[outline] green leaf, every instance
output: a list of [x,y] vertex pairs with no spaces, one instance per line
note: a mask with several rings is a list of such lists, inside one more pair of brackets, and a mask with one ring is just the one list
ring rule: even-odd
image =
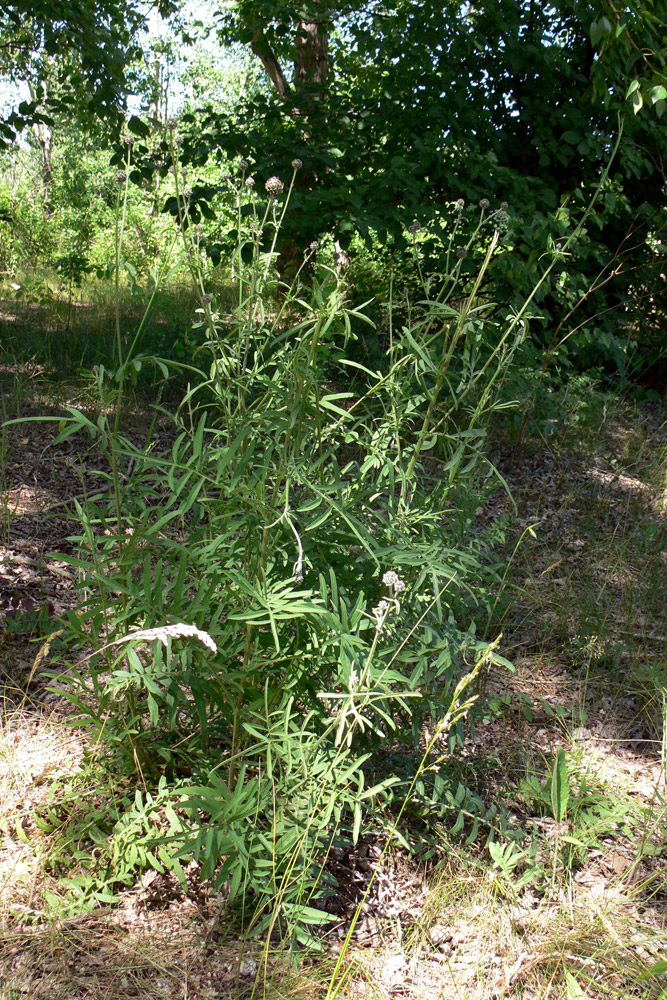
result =
[[556,756],[551,777],[551,799],[552,815],[557,822],[561,822],[566,817],[570,793],[569,783],[565,753],[562,747],[559,747]]
[[135,135],[146,139],[150,134],[150,129],[146,123],[136,116],[132,116],[129,120],[127,126],[129,131]]
[[667,103],[665,100],[658,100],[655,105],[655,110],[658,118],[661,118],[665,110]]
[[643,97],[640,89],[638,89],[632,94],[631,103],[632,101],[633,110],[635,115],[640,111],[643,106]]
[[283,908],[285,912],[289,912],[290,916],[299,920],[304,923],[313,925],[318,924],[325,924],[331,922],[331,914],[322,910],[300,904],[285,903]]
[[15,820],[14,825],[15,831],[18,838],[20,840],[25,844],[29,844],[29,839],[26,833],[23,828],[22,820],[19,816]]
[[642,973],[638,978],[640,982],[653,977],[667,973],[667,960],[663,959],[659,959],[651,966]]
[[650,95],[651,101],[654,105],[658,103],[658,101],[664,101],[667,97],[667,88],[662,85],[658,85],[651,88]]
[[569,971],[565,970],[566,990],[566,996],[567,1000],[590,1000],[589,996],[582,988],[577,980]]
[[629,86],[625,96],[627,100],[634,92],[638,90],[640,84],[638,79],[634,79]]

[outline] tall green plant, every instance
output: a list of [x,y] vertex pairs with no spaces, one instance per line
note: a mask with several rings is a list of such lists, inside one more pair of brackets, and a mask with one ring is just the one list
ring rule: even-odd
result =
[[[193,854],[218,885],[226,881],[248,927],[312,944],[313,926],[326,920],[317,904],[330,888],[324,865],[329,847],[342,838],[357,839],[377,822],[379,804],[402,815],[415,778],[383,774],[374,753],[391,740],[418,747],[425,721],[451,742],[461,738],[460,685],[470,663],[506,663],[492,644],[478,639],[471,620],[496,576],[489,546],[468,530],[482,475],[490,470],[481,445],[496,386],[504,376],[521,333],[520,316],[505,326],[483,294],[483,280],[499,240],[501,218],[481,207],[477,237],[485,254],[478,274],[467,283],[456,248],[456,208],[452,220],[452,266],[443,278],[423,277],[423,295],[390,339],[387,373],[379,375],[346,358],[346,346],[363,313],[350,307],[344,276],[313,245],[290,284],[281,283],[276,270],[279,233],[301,163],[295,159],[289,186],[272,176],[262,196],[243,162],[237,176],[236,305],[225,315],[206,288],[206,273],[188,189],[175,166],[174,187],[181,233],[199,299],[197,331],[201,346],[191,368],[193,383],[176,414],[170,451],[135,444],[122,428],[123,389],[142,358],[134,353],[141,326],[127,348],[119,335],[119,369],[97,380],[100,395],[112,390],[112,420],[104,412],[97,424],[72,409],[59,437],[84,429],[95,435],[108,464],[107,489],[79,506],[79,553],[70,559],[80,571],[81,606],[69,616],[70,648],[93,647],[84,667],[70,667],[71,699],[98,736],[149,791],[162,776],[174,783],[174,799],[184,810],[183,826],[160,844],[159,861],[175,868]],[[341,384],[340,371],[363,376],[360,392]],[[437,774],[446,801],[446,776]]]

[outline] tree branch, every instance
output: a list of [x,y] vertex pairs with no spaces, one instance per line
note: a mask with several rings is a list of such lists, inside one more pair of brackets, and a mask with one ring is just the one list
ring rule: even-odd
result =
[[262,29],[255,29],[251,45],[253,53],[260,58],[273,85],[281,98],[286,101],[291,95],[291,89],[274,53],[271,48]]

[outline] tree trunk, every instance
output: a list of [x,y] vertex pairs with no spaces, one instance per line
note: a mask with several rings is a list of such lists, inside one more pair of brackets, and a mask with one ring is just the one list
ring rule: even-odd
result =
[[[42,122],[38,122],[33,125],[33,131],[41,153],[41,175],[45,214],[48,219],[52,215],[53,207],[51,196],[51,187],[53,176],[52,163],[53,127]],[[33,85],[30,81],[28,85],[32,101],[37,101],[37,94]]]
[[[312,113],[315,93],[318,89],[324,91],[327,81],[329,65],[328,48],[328,21],[302,21],[297,21],[294,42],[293,79],[288,81],[278,59],[273,51],[263,30],[257,27],[253,33],[251,47],[254,54],[260,59],[277,94],[288,106],[288,114],[306,122],[305,136],[311,135],[311,123],[309,119]],[[308,233],[300,233],[301,240],[290,235],[280,248],[277,263],[278,273],[282,280],[289,281],[302,265],[308,239]],[[295,179],[295,189],[311,187],[317,180],[312,173],[300,170]]]
[[296,56],[294,62],[294,79],[301,85],[318,85],[324,88],[328,73],[328,31],[325,25],[320,23],[300,21],[297,26],[296,39]]

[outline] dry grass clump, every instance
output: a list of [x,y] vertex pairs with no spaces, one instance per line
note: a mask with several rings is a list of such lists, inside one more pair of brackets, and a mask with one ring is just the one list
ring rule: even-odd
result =
[[52,882],[44,873],[44,862],[53,847],[54,835],[41,829],[34,818],[57,806],[57,787],[80,774],[86,745],[84,737],[66,728],[61,718],[36,707],[27,706],[20,710],[9,710],[0,721],[0,926],[5,928],[15,919],[42,916],[45,901],[43,892]]

